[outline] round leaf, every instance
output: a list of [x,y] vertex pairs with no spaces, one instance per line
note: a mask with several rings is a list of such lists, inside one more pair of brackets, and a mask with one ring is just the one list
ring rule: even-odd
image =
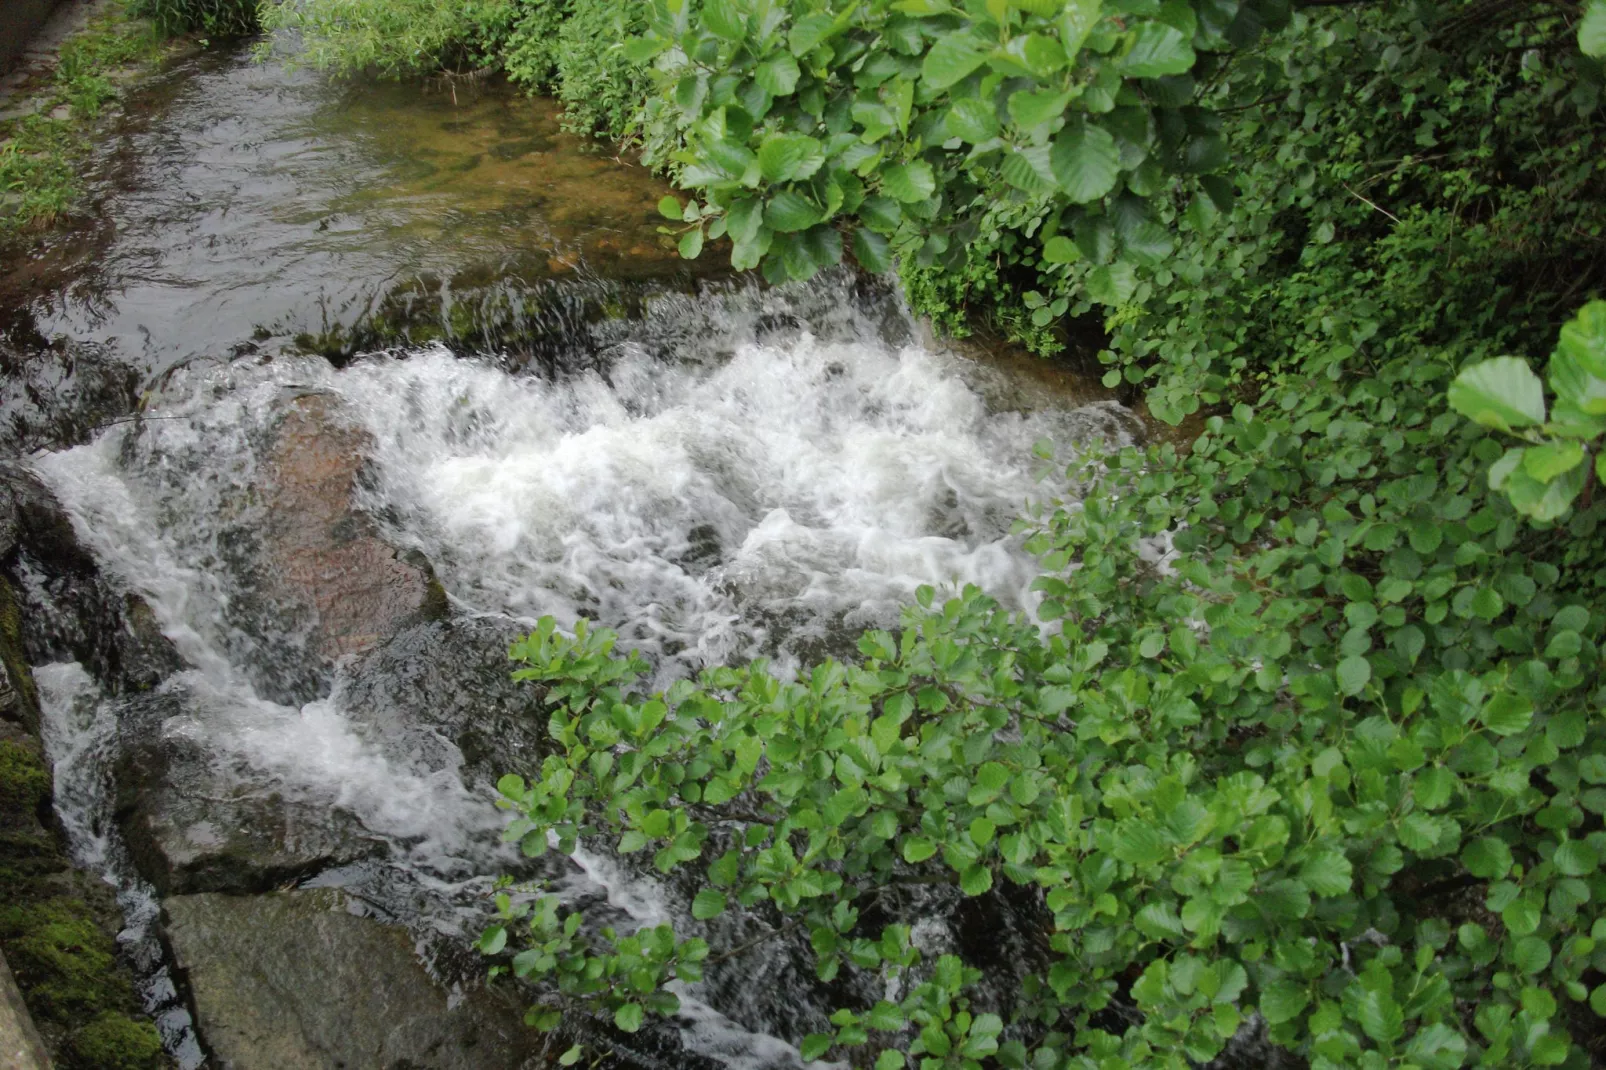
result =
[[1511,357],[1500,357],[1475,364],[1461,371],[1448,390],[1448,401],[1452,408],[1481,425],[1505,431],[1543,423],[1546,413],[1542,384],[1526,361]]

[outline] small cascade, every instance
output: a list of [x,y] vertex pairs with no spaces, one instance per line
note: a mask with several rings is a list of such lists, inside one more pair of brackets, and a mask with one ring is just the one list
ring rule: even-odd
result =
[[[507,641],[543,616],[596,619],[649,657],[661,683],[715,664],[767,655],[783,668],[852,649],[862,629],[891,626],[919,585],[977,584],[1008,605],[1030,611],[1034,563],[1010,528],[1026,503],[1048,495],[1034,445],[1126,439],[1132,418],[1112,403],[1080,406],[1046,394],[1020,406],[1021,388],[983,365],[921,345],[893,298],[840,272],[798,288],[711,287],[696,295],[667,290],[643,300],[638,317],[585,324],[565,361],[516,363],[439,343],[367,353],[338,367],[312,356],[252,357],[175,369],[138,419],[35,462],[110,583],[143,599],[186,666],[148,695],[103,698],[82,668],[64,663],[41,670],[61,810],[79,856],[117,885],[130,919],[130,951],[150,964],[151,999],[180,1058],[200,1058],[148,930],[157,902],[118,836],[111,804],[118,752],[156,745],[175,755],[168,774],[233,814],[268,800],[304,825],[308,815],[340,830],[304,862],[285,862],[275,878],[346,890],[377,917],[409,926],[435,970],[469,975],[484,968],[462,949],[483,922],[491,878],[501,871],[551,878],[601,920],[625,927],[671,920],[695,932],[681,894],[597,851],[531,865],[502,846],[490,786],[501,772],[530,772],[544,732],[501,658]],[[749,1070],[801,1065],[793,1042],[826,1012],[807,976],[782,947],[734,960],[716,977],[681,991],[685,1011],[671,1032],[685,1058]],[[382,563],[411,603],[383,602],[381,631],[357,621],[335,635],[318,591],[353,560]],[[326,546],[296,535],[285,486],[300,510],[334,486]],[[287,421],[316,419],[317,432],[285,446]],[[438,583],[446,604],[415,612],[419,592]],[[934,949],[957,939],[937,922],[921,931]],[[185,877],[227,890],[230,873]],[[744,985],[738,971],[765,973],[765,986]]]

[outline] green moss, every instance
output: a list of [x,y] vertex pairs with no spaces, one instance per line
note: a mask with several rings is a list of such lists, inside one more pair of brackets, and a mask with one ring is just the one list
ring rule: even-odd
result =
[[0,577],[0,661],[23,706],[24,722],[32,730],[36,729],[38,718],[37,690],[24,655],[20,608],[8,581]]
[[69,1025],[99,1011],[129,1007],[132,993],[125,977],[118,968],[114,939],[97,925],[86,904],[79,900],[62,896],[37,902],[0,906],[0,940],[4,943],[6,957],[35,1017]]
[[157,1070],[168,1065],[156,1030],[151,1022],[134,1019],[118,1012],[104,1012],[69,1037],[61,1062],[65,1070]]
[[40,757],[22,744],[4,739],[0,744],[0,825],[14,825],[31,818],[51,795],[52,781],[50,772]]

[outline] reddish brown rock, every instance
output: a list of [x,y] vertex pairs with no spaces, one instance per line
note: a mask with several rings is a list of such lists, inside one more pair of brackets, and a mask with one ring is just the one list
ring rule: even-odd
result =
[[311,608],[316,620],[310,639],[313,654],[332,659],[365,651],[410,623],[444,614],[446,598],[426,563],[404,554],[379,538],[371,521],[352,506],[353,491],[372,443],[368,435],[342,418],[339,399],[324,394],[307,394],[290,401],[267,463],[267,476],[261,499],[269,511],[264,544],[280,597]]

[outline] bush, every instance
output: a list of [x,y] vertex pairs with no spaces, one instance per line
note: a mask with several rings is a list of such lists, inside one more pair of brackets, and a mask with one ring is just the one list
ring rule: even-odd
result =
[[[842,1007],[804,1054],[879,1068],[1173,1066],[1215,1058],[1254,1014],[1270,1041],[1318,1067],[1464,1064],[1584,1067],[1606,1044],[1605,506],[1579,491],[1594,437],[1499,386],[1449,395],[1472,417],[1493,398],[1528,415],[1535,485],[1561,480],[1553,510],[1515,477],[1489,427],[1466,423],[1446,396],[1462,369],[1503,354],[1541,358],[1577,309],[1606,285],[1606,158],[1597,60],[1553,8],[1520,5],[1492,19],[1468,3],[1285,12],[1284,29],[1220,48],[1208,22],[1249,8],[1197,9],[1189,70],[1132,74],[1133,57],[1187,18],[1175,5],[1107,5],[1073,71],[1077,104],[1049,118],[1042,138],[1023,125],[1044,78],[1030,67],[1031,32],[1064,41],[1063,12],[1079,5],[992,5],[994,29],[1025,29],[991,53],[971,8],[862,5],[830,27],[808,10],[760,25],[745,4],[713,0],[672,25],[666,11],[633,56],[654,59],[666,93],[648,106],[659,155],[699,199],[671,213],[688,229],[734,239],[739,264],[804,276],[841,253],[843,220],[868,264],[892,252],[921,308],[963,323],[980,311],[1048,349],[1075,329],[1108,337],[1106,382],[1144,390],[1151,414],[1199,429],[1186,450],[1167,444],[1077,461],[1066,467],[1067,503],[1027,520],[1042,561],[1043,624],[1004,613],[979,592],[924,593],[898,635],[872,632],[861,659],[778,680],[763,664],[714,669],[656,696],[636,690],[642,665],[613,655],[611,636],[543,626],[513,649],[519,675],[546,686],[559,754],[500,787],[526,851],[594,839],[662,869],[695,866],[709,886],[692,905],[700,919],[740,906],[780,930],[800,924],[827,981],[843,970],[910,976],[899,1001]],[[674,1010],[671,978],[694,978],[722,950],[660,928],[621,939],[591,932],[553,897],[499,901],[502,917],[481,945],[541,984],[535,1017],[550,1025],[565,1010],[610,1012],[621,1029]],[[956,884],[967,895],[1028,897],[1046,916],[1035,969],[1007,1006],[981,1003],[973,963],[921,962],[907,940],[911,918],[860,920],[890,883]],[[1052,168],[1053,145],[1097,127],[1117,140],[1118,174],[1098,196]],[[1550,372],[1560,400],[1584,408],[1594,393]],[[1009,163],[1047,146],[1051,177]],[[1126,71],[1099,100],[1103,70]]]

